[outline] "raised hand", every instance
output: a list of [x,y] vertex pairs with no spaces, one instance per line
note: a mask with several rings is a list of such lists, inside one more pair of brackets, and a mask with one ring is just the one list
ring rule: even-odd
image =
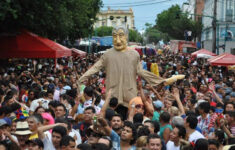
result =
[[209,86],[209,90],[214,91],[215,90],[215,86],[214,83],[210,83]]
[[173,95],[175,98],[179,98],[180,97],[179,94],[179,89],[177,88],[173,88]]
[[138,81],[137,88],[138,90],[142,89],[142,81]]

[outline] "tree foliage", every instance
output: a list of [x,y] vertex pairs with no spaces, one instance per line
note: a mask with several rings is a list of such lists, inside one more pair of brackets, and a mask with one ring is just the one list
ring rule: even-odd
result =
[[113,27],[103,26],[95,29],[94,30],[93,35],[96,36],[102,37],[105,36],[112,36],[112,33]]
[[145,24],[146,28],[145,33],[146,40],[146,44],[151,43],[155,43],[155,44],[159,42],[160,40],[164,40],[165,42],[169,41],[169,38],[167,34],[165,33],[163,33],[156,28],[157,27],[152,25],[152,24],[147,23]]
[[0,33],[5,32],[9,32],[16,33],[22,29],[26,29],[39,35],[47,37],[51,39],[57,39],[62,40],[68,37],[71,39],[88,36],[92,29],[92,25],[95,21],[96,15],[102,5],[102,0],[42,0],[0,0]]
[[187,14],[181,12],[179,5],[174,5],[168,9],[157,15],[156,24],[157,27],[161,32],[166,33],[172,38],[177,39],[184,39],[184,32],[185,30],[189,30],[192,31],[193,37],[194,37],[198,36],[201,32],[202,28],[202,26],[201,22],[197,22],[190,19],[189,19]]
[[[105,36],[112,36],[112,33],[113,27],[103,26],[95,29],[94,30],[93,35],[96,36],[102,37]],[[128,37],[130,42],[137,42],[142,43],[143,41],[141,34],[137,31],[135,30],[129,29],[129,37]]]
[[141,35],[138,31],[130,29],[129,32],[129,41],[131,42],[135,42],[142,43],[143,41],[143,39]]

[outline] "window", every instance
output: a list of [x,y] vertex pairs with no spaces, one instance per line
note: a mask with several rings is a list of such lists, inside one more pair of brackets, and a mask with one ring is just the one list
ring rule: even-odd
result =
[[208,40],[209,38],[209,31],[206,31],[206,35],[205,40]]
[[226,12],[226,21],[228,22],[232,22],[233,12],[233,10],[231,9],[227,9]]

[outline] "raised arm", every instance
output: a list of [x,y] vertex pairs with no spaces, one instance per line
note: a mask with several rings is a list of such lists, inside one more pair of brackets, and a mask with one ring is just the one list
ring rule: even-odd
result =
[[222,100],[218,95],[215,90],[214,85],[212,82],[209,86],[209,88],[213,93],[217,101],[224,105],[223,101]]
[[[150,98],[148,100],[146,97],[142,88],[142,83],[140,82],[138,82],[138,90],[139,88],[141,98],[144,104],[144,106],[147,112],[152,116],[154,111],[154,106],[153,108],[152,102]],[[151,101],[148,101],[149,100]]]
[[112,91],[113,90],[109,89],[108,93],[105,99],[105,102],[101,110],[101,113],[100,113],[102,117],[105,117],[106,110],[108,107],[110,100],[112,92]]
[[185,113],[185,112],[182,102],[181,102],[178,88],[174,88],[173,91],[173,95],[178,105],[181,115],[184,115]]
[[37,131],[38,131],[38,136],[40,139],[44,139],[45,137],[45,136],[44,132],[53,128],[57,126],[66,126],[66,124],[62,123],[55,123],[57,124],[48,125],[39,127]]

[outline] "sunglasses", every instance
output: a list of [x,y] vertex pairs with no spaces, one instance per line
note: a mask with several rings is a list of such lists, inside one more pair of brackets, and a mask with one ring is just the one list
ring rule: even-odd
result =
[[140,104],[138,104],[134,107],[137,109],[144,108],[144,105]]

